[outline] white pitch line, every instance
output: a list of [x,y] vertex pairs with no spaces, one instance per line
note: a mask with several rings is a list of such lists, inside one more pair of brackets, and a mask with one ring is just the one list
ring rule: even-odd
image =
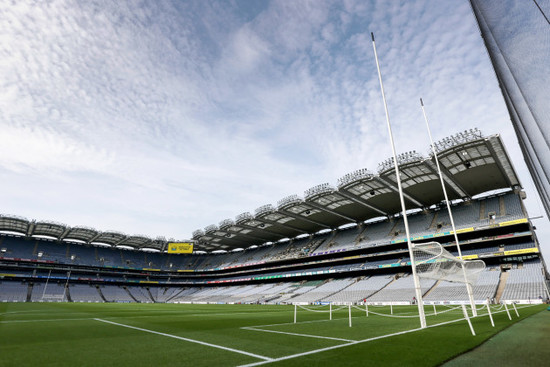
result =
[[[416,328],[409,330],[375,337],[357,341],[319,349],[301,353],[277,358],[268,361],[264,361],[238,366],[241,367],[252,367],[261,365],[300,357],[313,354],[345,347],[349,346],[386,338],[394,336],[401,335],[418,331],[425,330],[421,328]],[[432,328],[452,323],[460,322],[465,320],[465,318],[462,318],[454,320],[448,321],[432,325],[426,327],[428,328]],[[482,315],[478,315],[478,317],[486,316],[489,314],[484,314]],[[499,311],[494,313],[501,313],[505,311]],[[534,306],[532,305],[528,306],[525,307]]]
[[[286,325],[307,324],[311,323],[328,322],[333,322],[337,320],[348,320],[348,316],[344,316],[346,317],[338,317],[333,318],[333,320],[326,319],[316,320],[303,321],[299,321],[295,323],[294,322],[290,322],[274,324],[256,325],[250,327],[257,328],[263,327],[280,326]],[[364,318],[364,316],[352,316],[352,319],[355,319]]]
[[147,329],[137,327],[129,325],[122,324],[98,318],[94,318],[94,320],[110,324],[128,328],[150,333],[168,337],[189,342],[207,346],[237,353],[242,354],[256,358],[261,359],[268,362],[274,359],[267,357],[259,355],[236,349],[222,346],[201,341],[169,334]]
[[[0,324],[5,323],[15,323],[36,322],[59,321],[65,321],[88,320],[95,320],[95,318],[90,317],[86,318],[77,318],[55,319],[39,319],[17,320],[10,320],[0,321]],[[173,318],[183,318],[187,317],[208,316],[214,315],[217,316],[223,316],[239,314],[250,314],[247,312],[239,312],[237,313],[227,313],[205,314],[175,314],[170,316]],[[121,316],[111,316],[103,317],[103,319],[115,319],[113,320],[132,318],[130,319],[139,318],[150,318],[163,317],[166,315],[125,315]],[[45,312],[38,312],[33,314],[35,315],[50,314]],[[64,315],[73,314],[81,314],[83,313],[78,313],[63,313]],[[9,313],[0,314],[1,316]],[[30,312],[35,312],[33,311],[27,311]],[[281,312],[279,311],[273,311],[276,312]],[[270,312],[264,311],[268,313]]]
[[271,330],[262,329],[251,327],[241,327],[241,329],[249,330],[254,331],[258,331],[265,332],[282,334],[298,336],[313,338],[324,339],[340,341],[349,342],[354,342],[354,340],[330,337],[316,335],[304,334],[287,332]]
[[39,319],[19,320],[10,320],[0,321],[0,324],[15,323],[22,323],[41,322],[49,322],[53,321],[57,322],[62,321],[71,321],[90,320],[94,320],[94,318],[66,318],[64,319]]

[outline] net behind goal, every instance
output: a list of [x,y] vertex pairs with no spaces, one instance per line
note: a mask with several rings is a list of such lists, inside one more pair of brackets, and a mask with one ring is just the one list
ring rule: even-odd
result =
[[454,256],[440,244],[436,242],[428,242],[430,243],[416,244],[413,245],[413,251],[415,260],[416,270],[419,277],[454,282],[467,283],[472,285],[476,282],[479,275],[485,268],[485,263],[481,260],[462,260]]

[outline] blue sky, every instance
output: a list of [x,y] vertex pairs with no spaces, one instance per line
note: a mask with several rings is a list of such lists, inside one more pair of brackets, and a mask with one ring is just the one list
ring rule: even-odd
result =
[[[192,231],[248,211],[325,182],[335,184],[340,176],[362,167],[376,171],[379,163],[391,156],[369,32],[375,32],[398,152],[416,150],[427,156],[429,144],[418,99],[424,98],[435,140],[476,126],[486,135],[501,133],[528,195],[527,203],[531,216],[544,215],[522,159],[497,82],[467,0],[377,1],[60,1],[0,3],[0,121],[3,140],[0,146],[1,211],[8,214],[129,233],[180,239],[190,238]],[[550,234],[547,218],[535,221],[542,233]]]

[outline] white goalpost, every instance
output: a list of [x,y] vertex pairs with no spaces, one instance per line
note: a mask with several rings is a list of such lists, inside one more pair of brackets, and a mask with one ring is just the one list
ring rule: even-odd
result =
[[465,283],[471,285],[475,283],[481,272],[483,272],[486,266],[482,260],[472,260],[466,261],[456,257],[446,250],[442,245],[437,242],[427,242],[429,243],[416,244],[412,247],[415,257],[415,266],[419,277],[452,282]]
[[[417,267],[421,266],[422,276],[440,280],[445,280],[464,283],[466,288],[473,317],[478,316],[472,290],[472,286],[480,272],[484,270],[486,264],[480,260],[467,262],[463,260],[462,254],[450,205],[436,151],[422,99],[420,101],[429,136],[433,153],[451,224],[458,255],[458,259],[437,243],[419,244],[412,244],[410,234],[401,180],[393,136],[380,67],[378,59],[374,34],[371,32],[372,42],[382,96],[391,148],[392,148],[393,160],[401,207],[411,265],[421,329],[427,327],[422,294]],[[422,260],[417,263],[416,259],[418,255]]]
[[[441,171],[437,154],[431,133],[431,131],[428,120],[425,110],[424,105],[422,98],[420,98],[420,102],[429,137],[431,146],[432,153],[434,157],[446,205],[451,224],[455,242],[458,251],[459,259],[463,259],[452,212],[449,201],[443,178]],[[473,317],[477,316],[477,311],[473,295],[472,287],[472,283],[468,282],[466,270],[464,266],[463,267],[464,281],[466,288]]]
[[398,188],[402,212],[406,235],[409,254],[411,261],[411,265],[419,316],[421,328],[425,328],[427,327],[421,288],[418,276],[416,272],[415,261],[410,235],[403,192],[401,183],[401,179],[397,160],[397,156],[394,143],[389,114],[386,101],[382,78],[376,48],[374,34],[371,33],[373,49],[376,62],[382,97],[384,106],[389,137],[393,155],[393,160]]

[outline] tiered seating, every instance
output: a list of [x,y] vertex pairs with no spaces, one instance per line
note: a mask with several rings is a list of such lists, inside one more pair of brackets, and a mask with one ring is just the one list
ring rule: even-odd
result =
[[[492,247],[477,248],[466,250],[461,249],[461,252],[463,256],[471,255],[475,254],[484,253],[498,252],[501,248],[498,246],[490,246]],[[458,257],[458,251],[451,251],[451,252],[454,256]],[[508,246],[506,246],[507,248],[508,250]]]
[[295,284],[293,283],[284,283],[275,285],[271,288],[263,289],[258,290],[258,294],[261,298],[259,300],[260,302],[264,302],[268,301],[273,303],[289,292],[290,288]]
[[[500,275],[498,268],[490,268],[481,273],[477,281],[473,286],[472,289],[474,300],[479,301],[485,301],[489,298],[494,298],[498,286]],[[442,281],[424,299],[427,301],[438,301],[442,302],[449,301],[468,301],[468,296],[466,287],[464,283],[456,283],[446,282]]]
[[149,252],[145,254],[145,262],[147,266],[145,267],[150,268],[161,269],[159,268],[169,269],[169,266],[168,257],[166,254],[153,252]]
[[[471,202],[464,203],[454,206],[451,209],[456,229],[470,227],[479,222],[480,210],[480,205],[479,201],[469,201]],[[450,231],[452,228],[447,208],[446,207],[439,209],[434,225],[440,225],[442,228],[433,231],[440,232]]]
[[0,284],[0,302],[25,302],[27,297],[28,288],[28,284],[14,281],[2,281]]
[[152,301],[148,293],[146,288],[137,286],[128,286],[127,289],[136,300],[141,303],[151,303]]
[[[378,292],[367,298],[367,302],[411,302],[415,296],[414,280],[411,274],[400,278],[390,284]],[[435,280],[419,278],[422,291],[425,292],[435,285]]]
[[392,281],[392,276],[382,275],[374,276],[357,281],[343,290],[328,297],[326,297],[326,300],[332,302],[339,302],[343,303],[348,302],[357,302],[362,300],[373,294]]
[[491,197],[493,198],[488,198],[485,202],[485,217],[487,217],[487,219],[492,212],[496,215],[495,219],[501,216],[500,210],[500,206],[499,197]]
[[234,291],[233,287],[225,287],[222,286],[218,287],[206,287],[191,294],[187,297],[186,301],[195,302],[225,302],[221,300],[229,293],[235,292]]
[[337,231],[332,239],[328,240],[328,239],[315,250],[314,253],[320,253],[330,251],[353,248],[356,244],[356,241],[359,235],[362,231],[364,227],[353,227],[353,228],[342,230]]
[[201,263],[199,267],[194,268],[198,270],[203,270],[219,268],[230,259],[233,254],[231,253],[225,253],[221,254],[213,254],[209,256],[207,260]]
[[167,302],[182,292],[183,288],[173,287],[153,287],[149,289],[151,293],[155,302],[161,303],[165,303]]
[[69,264],[88,265],[100,265],[98,261],[96,261],[95,254],[95,247],[89,245],[77,244],[69,244],[69,257],[64,261]]
[[318,236],[312,239],[306,238],[292,241],[282,246],[276,245],[273,250],[273,256],[268,260],[279,260],[283,259],[304,257],[307,256],[315,250],[329,235],[322,236]]
[[250,263],[254,263],[262,261],[269,257],[269,253],[273,247],[273,245],[270,245],[266,246],[262,246],[255,249],[249,250],[247,250],[246,255],[247,253],[247,258],[243,260],[240,264],[245,265]]
[[[186,288],[182,290],[180,288],[179,291],[175,293],[175,296],[166,296],[166,302],[176,303],[177,302],[192,302],[193,300],[193,294],[200,292],[200,291],[205,288]],[[170,292],[167,289],[166,293]]]
[[135,268],[146,268],[151,266],[145,261],[145,253],[136,251],[128,250],[117,250],[121,252],[120,253],[123,260],[123,266],[127,266]]
[[26,240],[21,237],[12,237],[6,236],[2,238],[2,243],[0,247],[6,249],[6,253],[0,255],[1,256],[16,258],[29,259],[36,259],[37,257],[33,255],[33,251],[36,243],[36,241],[32,240]]
[[359,238],[360,244],[365,245],[375,245],[376,243],[385,242],[389,241],[391,236],[390,231],[394,227],[395,223],[390,221],[383,221],[370,224],[367,224],[366,228]]
[[104,297],[108,302],[134,302],[134,301],[128,292],[124,288],[117,286],[107,285],[102,287],[101,285],[100,290]]
[[547,292],[542,271],[542,264],[538,261],[535,262],[524,263],[522,268],[509,270],[509,274],[504,291],[501,297],[501,300],[524,300],[547,299]]
[[217,302],[234,303],[254,303],[259,302],[260,296],[256,292],[260,291],[264,289],[268,289],[273,286],[269,284],[259,285],[248,285],[236,287],[230,287],[230,291],[224,294],[222,297],[218,298]]
[[[36,241],[37,244],[34,258],[39,258],[43,260],[48,260],[55,261],[61,263],[66,262],[67,258],[66,254],[67,250],[67,244],[62,244],[54,242],[44,241]],[[37,255],[42,254],[42,257]]]
[[74,302],[104,302],[97,290],[95,286],[84,284],[71,284],[69,287],[69,291],[71,298]]
[[310,291],[314,289],[323,283],[323,281],[310,281],[300,284],[293,284],[291,287],[287,288],[287,292],[282,295],[275,300],[279,303],[289,303],[294,302],[293,296],[294,297],[301,295]]
[[473,295],[475,300],[486,300],[487,298],[491,299],[495,296],[499,282],[501,273],[499,267],[489,268],[482,272],[476,282],[473,286]]
[[441,282],[423,299],[426,301],[439,301],[443,302],[450,301],[468,301],[468,296],[466,286],[462,283]]
[[313,289],[308,292],[302,294],[291,299],[292,302],[306,302],[311,303],[317,301],[324,301],[330,297],[333,294],[338,292],[352,284],[353,280],[348,278],[344,279],[341,279],[329,281]]
[[[209,255],[202,254],[189,256],[184,254],[171,254],[166,264],[162,264],[166,267],[162,268],[167,270],[174,269],[191,270],[195,270],[205,262],[209,257]],[[170,268],[169,264],[172,264],[172,268]]]
[[[418,236],[423,235],[434,232],[434,230],[429,228],[433,219],[434,213],[426,214],[421,212],[416,214],[408,216],[409,229],[411,236]],[[390,237],[402,238],[406,237],[406,234],[403,217],[400,217],[397,223],[392,230],[392,233],[390,233]],[[395,235],[396,232],[400,234]]]
[[506,245],[504,249],[506,251],[508,251],[521,249],[528,248],[532,248],[536,247],[534,243],[535,242],[530,241],[528,242],[523,242],[525,243]]
[[523,211],[519,196],[514,194],[507,194],[502,197],[504,202],[507,220],[511,220],[520,218],[524,218],[526,216]]
[[65,293],[65,284],[63,283],[47,282],[49,283],[34,283],[32,290],[31,299],[32,302],[43,301],[51,302],[52,301],[56,301],[58,302],[67,300]]
[[121,258],[120,250],[111,248],[101,247],[96,247],[95,250],[97,254],[96,264],[97,263],[104,266],[125,266],[122,261],[122,256]]

